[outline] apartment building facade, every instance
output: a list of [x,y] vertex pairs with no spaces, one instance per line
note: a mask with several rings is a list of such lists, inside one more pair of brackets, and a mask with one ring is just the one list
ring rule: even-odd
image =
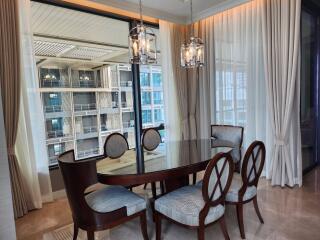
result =
[[[57,164],[57,156],[67,150],[74,149],[76,158],[81,159],[98,155],[103,153],[103,147],[106,137],[114,132],[120,132],[127,138],[130,148],[135,148],[134,125],[134,113],[133,102],[131,65],[127,64],[113,64],[96,68],[74,68],[71,66],[52,63],[48,64],[43,64],[38,66],[39,78],[39,89],[41,93],[46,124],[46,140],[50,164],[51,166]],[[142,108],[142,117],[143,127],[156,127],[164,122],[163,95],[163,91],[161,70],[161,66],[141,66],[140,71],[141,96]]]

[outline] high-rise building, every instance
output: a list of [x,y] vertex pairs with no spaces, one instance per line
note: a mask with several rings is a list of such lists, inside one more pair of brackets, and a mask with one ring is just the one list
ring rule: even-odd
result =
[[[57,156],[67,150],[74,149],[76,158],[80,159],[95,156],[103,153],[103,147],[106,137],[113,132],[120,132],[127,138],[130,148],[135,148],[134,127],[134,116],[131,65],[127,64],[115,64],[94,68],[82,67],[84,68],[74,68],[72,64],[61,64],[57,62],[38,64],[39,72],[39,88],[41,93],[46,123],[47,145],[50,163],[51,166],[57,164]],[[160,66],[142,66],[140,70],[142,113],[143,127],[155,127],[164,122],[162,77]]]

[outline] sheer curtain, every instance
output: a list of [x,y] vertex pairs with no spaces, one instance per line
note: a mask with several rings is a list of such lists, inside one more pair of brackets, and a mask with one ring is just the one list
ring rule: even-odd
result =
[[42,106],[39,92],[37,91],[38,87],[37,74],[33,48],[32,33],[30,23],[31,10],[30,5],[30,0],[19,0],[19,10],[20,32],[21,42],[20,40],[21,58],[21,92],[20,113],[17,138],[16,151],[19,164],[23,170],[22,174],[24,181],[28,209],[41,208],[43,202],[52,201],[52,192],[49,171],[45,134],[44,118]]
[[[262,1],[257,0],[220,13],[199,22],[199,26],[200,36],[204,39],[206,47],[206,62],[210,67],[204,67],[200,80],[200,84],[206,87],[200,87],[200,101],[202,96],[207,96],[210,88],[211,105],[209,104],[211,112],[211,124],[239,125],[245,128],[244,138],[244,148],[248,147],[253,140],[260,140],[266,143],[267,151],[269,157],[273,144],[270,129],[266,104],[265,75],[263,64],[262,27],[261,10],[261,5]],[[268,171],[271,162],[267,159],[265,175],[269,178]],[[205,108],[208,108],[208,104],[202,104]],[[202,97],[202,102],[206,101]],[[201,116],[205,110],[202,110]],[[208,79],[211,83],[207,83]]]
[[[174,69],[175,65],[173,57],[177,44],[179,44],[178,40],[176,40],[176,36],[180,33],[180,26],[176,24],[161,20],[159,21],[160,31],[161,60],[163,78],[164,98],[165,122],[166,135],[165,136],[166,141],[179,141],[182,137],[181,122],[181,118],[179,109],[178,104],[177,85],[175,79]],[[167,145],[166,152],[169,166],[172,162],[171,160],[178,159],[179,148],[176,146]]]

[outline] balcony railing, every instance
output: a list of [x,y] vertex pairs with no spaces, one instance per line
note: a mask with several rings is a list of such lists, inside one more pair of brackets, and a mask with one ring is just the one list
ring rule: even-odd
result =
[[133,106],[133,104],[129,104],[126,102],[122,102],[121,105],[123,108],[132,108]]
[[73,81],[72,85],[73,87],[86,88],[96,88],[97,86],[96,82],[92,80],[87,80],[89,81]]
[[57,164],[57,162],[58,156],[49,156],[49,166],[51,166]]
[[129,122],[123,122],[123,128],[129,128],[134,127],[134,124]]
[[74,104],[74,110],[77,111],[85,111],[92,110],[96,110],[96,103],[91,103],[87,104]]
[[78,158],[85,158],[93,156],[99,154],[99,148],[97,147],[98,148],[87,149],[89,150],[78,151],[78,155],[77,153]]
[[132,81],[120,81],[120,86],[123,87],[132,87]]
[[48,106],[44,106],[44,110],[46,113],[61,112],[62,112],[62,106],[60,105],[52,105]]
[[83,132],[84,134],[97,132],[97,126],[87,126],[83,127]]
[[109,131],[121,128],[117,125],[115,124],[114,124],[110,126],[109,124],[109,128],[106,124],[101,124],[101,131]]
[[50,138],[57,138],[64,137],[65,135],[63,132],[63,130],[56,130],[54,131],[47,131],[47,137]]
[[42,87],[68,87],[69,85],[70,84],[66,81],[62,80],[42,80]]
[[101,109],[114,109],[119,108],[119,106],[118,102],[113,102],[110,104],[104,105],[100,105],[101,107]]

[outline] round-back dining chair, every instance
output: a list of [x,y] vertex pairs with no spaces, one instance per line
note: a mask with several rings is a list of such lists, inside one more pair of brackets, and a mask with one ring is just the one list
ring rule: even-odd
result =
[[129,148],[128,142],[127,140],[122,134],[118,133],[111,133],[106,139],[104,145],[104,155],[112,159],[120,158]]
[[[145,129],[142,135],[141,142],[142,147],[148,151],[153,151],[160,145],[161,141],[161,136],[158,130],[154,128],[147,128],[149,129]],[[154,183],[151,183],[152,190],[154,197],[156,194],[156,183],[152,182]],[[164,190],[164,187],[162,182],[160,182],[161,191],[163,194]],[[148,184],[146,184],[148,183],[144,184],[144,189],[146,189]]]
[[154,150],[160,145],[161,141],[161,136],[159,132],[159,131],[154,128],[149,128],[144,131],[142,137],[142,144],[143,148],[147,150],[148,151],[152,151]]

